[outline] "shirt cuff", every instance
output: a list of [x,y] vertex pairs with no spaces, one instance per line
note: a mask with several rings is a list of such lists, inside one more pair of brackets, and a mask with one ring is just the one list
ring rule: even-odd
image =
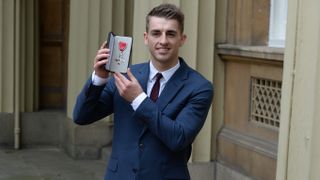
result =
[[92,74],[92,84],[96,86],[101,86],[106,84],[108,80],[108,78],[102,78],[96,75],[95,72],[95,70]]
[[131,105],[134,111],[136,111],[136,110],[147,96],[146,93],[143,92],[137,96],[132,102]]

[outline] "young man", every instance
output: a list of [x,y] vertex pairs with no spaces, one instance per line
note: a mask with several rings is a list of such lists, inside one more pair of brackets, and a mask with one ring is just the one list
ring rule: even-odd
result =
[[211,83],[194,70],[189,67],[179,55],[179,48],[184,44],[186,37],[183,33],[184,14],[175,6],[170,4],[162,4],[151,10],[146,18],[146,31],[144,35],[144,41],[151,54],[150,62],[134,65],[129,68],[126,76],[115,72],[112,77],[104,68],[109,56],[109,50],[102,47],[98,51],[94,63],[94,72],[84,87],[77,100],[74,111],[74,122],[81,125],[88,124],[114,113],[114,129],[112,151],[106,172],[105,179],[110,180],[127,180],[131,179],[148,180],[179,179],[190,179],[187,163],[191,153],[191,145],[204,123],[213,98],[213,88]]

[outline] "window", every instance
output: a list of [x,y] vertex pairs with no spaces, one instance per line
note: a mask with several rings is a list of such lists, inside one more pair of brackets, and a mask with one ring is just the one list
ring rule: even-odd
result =
[[269,46],[272,47],[284,47],[285,45],[286,26],[287,20],[287,0],[271,0],[270,15],[269,34]]

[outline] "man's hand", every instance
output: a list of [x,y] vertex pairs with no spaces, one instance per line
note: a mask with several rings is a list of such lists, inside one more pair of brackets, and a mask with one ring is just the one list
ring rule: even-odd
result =
[[95,73],[95,74],[101,78],[108,78],[110,72],[105,69],[105,65],[108,61],[108,59],[110,55],[110,50],[106,48],[105,49],[106,42],[104,42],[98,51],[94,61],[94,66],[93,66]]
[[118,72],[115,72],[114,74],[116,86],[120,94],[123,98],[129,102],[132,102],[137,96],[143,92],[142,88],[137,80],[131,72],[130,68],[129,67],[127,72],[129,80],[125,76]]

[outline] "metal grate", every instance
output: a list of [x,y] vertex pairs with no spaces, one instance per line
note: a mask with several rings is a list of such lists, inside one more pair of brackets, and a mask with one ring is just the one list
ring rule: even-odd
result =
[[281,90],[281,85],[282,85],[281,81],[270,80],[266,79],[252,77],[251,80],[251,106],[250,121],[255,122],[265,126],[278,129],[280,125],[280,112]]

